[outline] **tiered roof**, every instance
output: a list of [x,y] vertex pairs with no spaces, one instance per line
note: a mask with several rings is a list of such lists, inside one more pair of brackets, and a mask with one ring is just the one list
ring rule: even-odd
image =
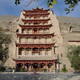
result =
[[20,48],[36,48],[34,47],[39,48],[52,48],[50,47],[54,46],[55,43],[45,44],[23,44],[17,43],[16,46]]
[[35,17],[33,18],[40,17],[45,17],[49,15],[49,13],[39,13],[33,14],[35,13],[28,14],[24,13],[22,14],[26,17],[24,18],[29,17]]
[[23,37],[30,38],[28,37],[35,38],[33,37],[42,38],[50,38],[54,36],[54,32],[53,34],[17,34],[17,37]]
[[38,23],[36,24],[42,23],[46,23],[51,19],[35,19],[31,20],[33,19],[29,20],[22,19],[22,22],[23,20],[24,24],[29,23]]
[[51,25],[18,25],[23,29],[35,29],[33,28],[40,29],[48,29],[53,25],[49,24]]
[[[34,63],[45,64],[46,62],[48,65],[49,63],[54,64],[56,62],[56,59],[55,60],[53,58],[46,58],[46,61],[44,57],[43,58],[39,57],[37,59],[35,56],[34,58],[28,58],[28,57],[24,59],[24,58],[17,58],[16,60],[13,61],[16,61],[17,64],[22,63],[23,64],[24,63],[24,64],[30,64],[31,63],[31,64],[34,64]],[[43,58],[44,58],[44,59]],[[35,60],[34,60],[35,59]],[[40,60],[39,60],[40,59]]]
[[37,8],[36,9],[30,10],[24,10],[25,13],[37,13],[35,12],[42,13],[46,13],[50,10],[45,10],[42,8],[43,9]]
[[24,10],[25,13],[22,14],[26,17],[24,18],[29,17],[35,17],[33,18],[40,17],[45,17],[49,15],[48,10],[45,10],[37,8],[38,9],[29,10],[25,11],[27,10]]

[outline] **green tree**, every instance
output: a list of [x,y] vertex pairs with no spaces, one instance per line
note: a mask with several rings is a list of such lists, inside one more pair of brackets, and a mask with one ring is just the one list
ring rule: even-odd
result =
[[[67,14],[74,10],[74,7],[78,4],[80,0],[63,0],[67,6],[65,9],[66,13]],[[47,2],[48,7],[53,8],[54,5],[57,4],[58,0],[45,0],[46,4]],[[15,0],[15,4],[17,5],[21,3],[21,0]],[[30,2],[32,2],[36,0],[33,0]],[[35,1],[37,1],[39,0],[37,0]]]
[[11,41],[10,35],[8,34],[6,34],[2,32],[0,32],[0,61],[5,62],[8,57],[8,46]]
[[71,65],[74,69],[76,71],[80,71],[80,46],[71,46],[67,49],[69,50],[68,53],[68,57],[71,63]]
[[65,64],[64,63],[62,70],[62,72],[67,72],[68,71]]

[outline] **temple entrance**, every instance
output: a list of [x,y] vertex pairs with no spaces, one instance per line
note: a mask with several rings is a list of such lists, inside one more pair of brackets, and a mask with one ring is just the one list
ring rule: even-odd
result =
[[35,69],[39,67],[39,64],[37,63],[31,64],[33,65],[33,69],[34,67]]
[[39,72],[37,71],[42,72],[45,65],[44,63],[38,64],[39,63],[34,63],[33,66],[33,71],[35,71]]
[[34,69],[32,70],[37,72],[39,69],[39,64],[38,63],[34,63],[33,65],[32,63],[33,68]]
[[49,72],[50,71],[54,64],[50,63],[47,64],[43,63],[34,63],[30,64],[30,63],[23,64],[19,63],[20,64],[16,64],[16,71],[21,72]]
[[23,64],[19,63],[20,64],[16,64],[16,71],[21,72],[21,70],[23,66]]

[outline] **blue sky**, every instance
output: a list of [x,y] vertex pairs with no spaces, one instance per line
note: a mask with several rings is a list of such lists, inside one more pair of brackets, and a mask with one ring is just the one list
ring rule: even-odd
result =
[[[24,9],[29,9],[36,8],[38,5],[38,7],[47,9],[48,8],[47,5],[46,1],[48,0],[41,0],[37,3],[38,2],[34,2],[28,6],[26,5],[28,4],[30,0],[20,0],[23,2],[21,4],[17,6],[14,4],[15,0],[0,0],[0,15],[12,15],[19,16],[21,11]],[[54,8],[50,9],[53,10],[56,15],[59,16],[65,16],[78,17],[80,18],[80,2],[75,8],[75,10],[67,15],[66,14],[64,10],[64,8],[67,6],[64,4],[64,0],[58,0],[58,4],[55,5]]]

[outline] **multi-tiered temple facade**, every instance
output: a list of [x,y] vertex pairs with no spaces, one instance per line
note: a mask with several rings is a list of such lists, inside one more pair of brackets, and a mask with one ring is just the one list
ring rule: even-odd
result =
[[19,19],[19,25],[17,27],[16,34],[17,38],[16,47],[16,58],[14,59],[16,64],[16,68],[18,71],[20,67],[24,68],[27,71],[47,71],[51,72],[56,70],[57,68],[57,59],[62,53],[61,49],[62,45],[62,39],[59,29],[59,25],[57,20],[53,12],[49,10],[45,10],[37,8],[36,9],[30,10],[26,10],[22,11]]

